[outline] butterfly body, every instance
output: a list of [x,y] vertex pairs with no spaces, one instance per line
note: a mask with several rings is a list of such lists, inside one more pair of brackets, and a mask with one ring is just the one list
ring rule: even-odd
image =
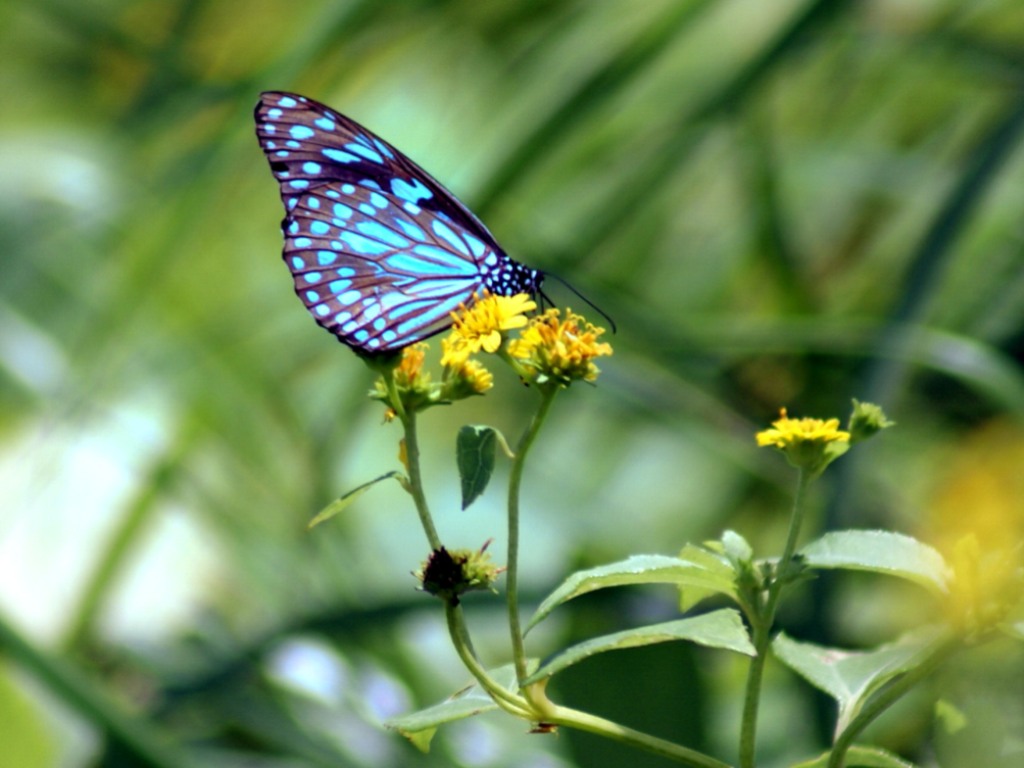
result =
[[391,353],[451,327],[450,313],[484,290],[503,295],[539,293],[544,274],[510,259],[475,215],[419,166],[362,126],[312,99],[286,92],[263,92],[255,112],[257,136],[279,186],[286,213],[282,226],[285,239],[283,257],[293,276],[297,294],[318,323],[361,354]]

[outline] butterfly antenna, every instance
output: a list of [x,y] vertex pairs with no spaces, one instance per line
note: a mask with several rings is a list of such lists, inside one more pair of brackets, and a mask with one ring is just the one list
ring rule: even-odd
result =
[[[545,277],[553,278],[569,290],[602,316],[608,323],[613,334],[617,332],[617,327],[615,321],[604,311],[564,279],[556,275],[549,273],[545,273]],[[546,294],[540,291],[541,298],[549,304],[554,305]]]

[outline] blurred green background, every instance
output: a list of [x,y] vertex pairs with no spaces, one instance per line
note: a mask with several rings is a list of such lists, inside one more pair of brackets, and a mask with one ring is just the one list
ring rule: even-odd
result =
[[[643,552],[667,553],[735,527],[767,557],[780,549],[792,477],[778,455],[755,448],[753,435],[788,405],[791,415],[846,416],[852,396],[881,403],[900,426],[841,461],[816,489],[814,526],[891,527],[943,546],[981,519],[1019,536],[1024,498],[1024,5],[1017,0],[648,0],[644,2],[568,0],[222,1],[18,0],[0,6],[0,491],[0,767],[41,766],[667,766],[578,733],[528,737],[523,723],[492,715],[443,729],[426,757],[378,725],[382,718],[432,703],[468,682],[446,640],[440,609],[409,577],[427,551],[407,496],[385,483],[333,522],[307,533],[305,522],[339,493],[397,466],[397,431],[365,397],[372,374],[303,312],[280,258],[280,199],[254,135],[251,112],[261,89],[297,90],[349,114],[402,149],[460,195],[516,259],[569,279],[620,326],[596,387],[579,386],[559,401],[526,471],[523,576],[529,606],[572,570]],[[719,653],[668,646],[609,654],[568,671],[553,684],[553,697],[733,760],[744,665]],[[1024,743],[1024,658],[1013,647],[988,646],[953,663],[868,735],[926,766],[1018,766]],[[429,492],[449,546],[504,548],[501,483],[468,511],[459,511],[452,448],[457,425],[485,422],[517,435],[535,401],[508,371],[499,369],[489,396],[425,415],[421,430]],[[805,586],[781,617],[787,632],[814,642],[859,647],[881,642],[942,610],[914,591],[845,576]],[[784,765],[824,748],[835,711],[790,674],[771,664],[761,741],[764,766]],[[575,601],[529,638],[535,656],[601,632],[674,617],[674,596],[661,590],[617,590]],[[467,600],[470,621],[488,663],[507,661],[500,597]],[[967,716],[962,729],[932,715],[936,696]]]

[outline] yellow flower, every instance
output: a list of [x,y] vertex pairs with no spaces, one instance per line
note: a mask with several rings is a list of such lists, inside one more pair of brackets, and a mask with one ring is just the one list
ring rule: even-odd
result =
[[454,333],[442,339],[442,352],[441,365],[450,369],[456,369],[468,360],[471,353],[467,344],[459,342]]
[[549,309],[542,315],[532,318],[520,337],[509,344],[509,355],[521,361],[526,368],[534,372],[534,379],[539,385],[551,381],[566,387],[573,380],[593,381],[600,371],[593,361],[596,357],[610,355],[612,351],[610,344],[598,342],[598,338],[604,333],[604,329],[596,327],[580,316],[567,310],[565,319],[561,321],[559,309]]
[[[416,412],[432,404],[434,387],[431,382],[430,373],[423,370],[425,355],[428,345],[419,343],[403,348],[400,358],[391,370],[377,379],[369,396],[386,404],[385,422],[391,421],[399,411]],[[393,379],[394,391],[390,388],[387,380],[388,374]],[[398,403],[393,399],[397,395]]]
[[493,375],[476,360],[461,359],[446,367],[443,376],[443,385],[441,391],[441,399],[448,402],[462,399],[475,395],[481,395],[493,387]]
[[421,376],[427,345],[422,342],[403,348],[401,361],[395,369],[394,376],[396,384],[402,388],[410,388],[415,386]]
[[453,325],[442,363],[449,365],[459,358],[463,359],[482,350],[492,354],[500,348],[503,338],[503,332],[524,327],[527,323],[526,313],[536,309],[536,304],[526,293],[508,297],[485,292],[468,307],[461,305],[458,311],[452,313]]
[[441,363],[444,367],[442,398],[449,401],[461,399],[474,395],[480,395],[493,387],[493,375],[477,361],[469,359],[470,351],[468,345],[458,343],[451,337],[447,337],[442,340],[442,356]]
[[493,377],[491,373],[478,362],[474,360],[468,360],[457,370],[457,376],[476,394],[482,394],[493,387]]
[[756,434],[757,444],[762,447],[773,446],[779,448],[792,466],[807,470],[813,477],[821,473],[829,464],[848,450],[850,442],[850,433],[839,429],[839,419],[824,420],[810,418],[794,419],[789,417],[784,407],[780,412],[780,418],[773,423],[772,428]]
[[795,419],[789,418],[786,409],[782,408],[780,412],[780,418],[774,422],[771,429],[757,433],[756,437],[759,447],[775,446],[781,449],[787,449],[799,443],[813,442],[824,443],[836,441],[849,442],[850,433],[838,429],[839,420],[834,418],[827,420],[808,418]]

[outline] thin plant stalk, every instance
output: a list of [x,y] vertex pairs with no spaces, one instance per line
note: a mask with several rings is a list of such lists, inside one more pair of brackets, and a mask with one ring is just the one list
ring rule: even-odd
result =
[[516,716],[526,719],[533,719],[533,713],[527,701],[509,691],[492,678],[479,661],[473,648],[460,607],[452,602],[446,602],[445,608],[449,635],[462,662],[481,686],[502,709]]
[[441,539],[434,525],[423,488],[417,430],[416,413],[409,412],[399,414],[404,430],[406,465],[409,480],[407,489],[414,501],[420,521],[432,550],[436,551],[442,547]]
[[658,737],[638,731],[628,727],[585,712],[549,703],[543,719],[546,724],[561,725],[596,734],[626,745],[653,753],[687,766],[694,768],[733,768],[730,765],[697,751]]
[[740,737],[740,768],[754,768],[755,763],[757,722],[764,669],[771,639],[771,633],[780,596],[787,583],[804,512],[804,498],[807,487],[815,475],[800,467],[785,547],[769,585],[763,608],[754,610],[749,616],[752,625],[754,646],[757,654],[751,661],[746,685]]
[[520,501],[520,487],[527,455],[548,414],[558,389],[552,387],[541,389],[542,401],[530,424],[518,443],[509,481],[508,504],[508,533],[506,585],[510,635],[517,678],[521,684],[528,674],[524,640],[520,620],[518,598],[518,568]]

